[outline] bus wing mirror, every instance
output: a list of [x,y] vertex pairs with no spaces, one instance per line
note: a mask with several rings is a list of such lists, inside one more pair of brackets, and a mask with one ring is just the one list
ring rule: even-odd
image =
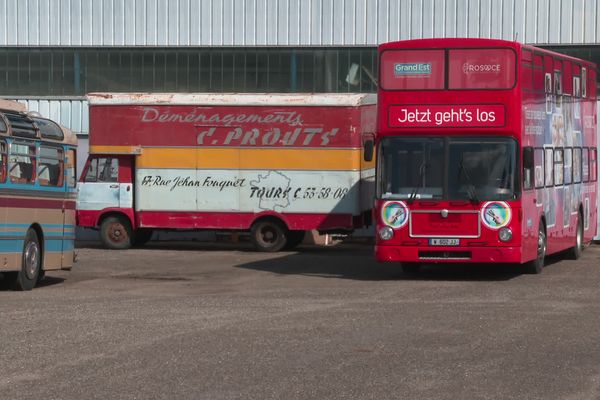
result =
[[370,139],[364,142],[364,161],[365,161],[369,162],[373,160],[374,148],[374,141]]

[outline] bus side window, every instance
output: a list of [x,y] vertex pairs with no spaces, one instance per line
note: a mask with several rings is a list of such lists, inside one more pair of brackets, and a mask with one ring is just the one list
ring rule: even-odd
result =
[[564,183],[565,185],[573,183],[572,182],[572,155],[573,149],[571,148],[564,148]]
[[582,182],[586,183],[589,182],[589,173],[588,152],[588,148],[582,148]]
[[553,148],[544,148],[545,154],[544,158],[545,162],[545,186],[548,187],[554,186],[554,179],[553,181],[554,173],[554,163]]
[[564,152],[562,148],[554,149],[554,174],[555,172],[554,181],[555,185],[559,186],[564,184],[564,174],[563,176],[564,170]]
[[590,181],[594,182],[597,181],[597,149],[593,148],[590,148],[589,160],[590,170]]
[[35,178],[35,145],[31,144],[16,143],[12,143],[10,147],[9,163],[8,168],[8,174],[12,183],[33,183]]
[[526,191],[533,188],[534,166],[534,155],[532,147],[525,147],[523,150],[523,187]]
[[7,157],[6,144],[3,140],[1,143],[0,141],[0,183],[5,183],[6,179]]
[[74,149],[70,149],[66,151],[66,158],[65,162],[66,168],[66,175],[67,183],[68,187],[74,188],[76,185],[76,154]]
[[544,175],[544,148],[536,148],[534,151],[534,168],[535,184],[535,188],[538,189],[543,188],[545,184]]
[[58,187],[63,185],[63,170],[64,166],[63,153],[62,149],[46,146],[40,146],[39,152],[38,173],[37,179],[39,184],[42,186],[53,186]]
[[573,151],[573,183],[579,183],[581,182],[582,162],[582,149],[580,148],[574,148]]

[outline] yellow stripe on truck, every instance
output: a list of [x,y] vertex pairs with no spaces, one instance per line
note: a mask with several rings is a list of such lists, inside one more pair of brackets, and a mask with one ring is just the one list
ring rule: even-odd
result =
[[193,169],[238,169],[293,170],[361,170],[361,149],[302,149],[262,148],[257,149],[235,148],[144,148],[141,155],[137,157],[136,168],[170,168]]

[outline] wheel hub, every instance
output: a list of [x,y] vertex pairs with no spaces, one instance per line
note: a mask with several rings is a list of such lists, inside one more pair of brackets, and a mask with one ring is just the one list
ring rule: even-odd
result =
[[26,245],[25,252],[25,271],[27,276],[30,280],[34,280],[39,264],[39,248],[36,243],[30,242]]

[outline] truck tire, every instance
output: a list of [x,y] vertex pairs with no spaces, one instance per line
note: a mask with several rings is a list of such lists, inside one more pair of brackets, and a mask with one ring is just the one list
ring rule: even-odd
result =
[[129,249],[132,244],[132,229],[130,223],[125,217],[119,216],[110,216],[103,220],[100,227],[100,237],[103,244],[110,249]]
[[143,246],[151,240],[154,231],[151,229],[140,229],[136,230],[133,236],[133,245],[137,247],[141,247]]
[[262,220],[256,222],[252,225],[250,233],[252,243],[258,251],[265,252],[277,252],[283,249],[288,240],[288,231],[283,224],[275,220]]
[[284,249],[289,250],[293,249],[302,243],[304,239],[306,232],[304,231],[292,230],[294,231],[288,231],[287,240],[286,245],[285,243]]
[[12,289],[19,291],[28,291],[34,288],[40,277],[41,268],[42,254],[37,234],[32,228],[27,231],[22,253],[22,263],[20,271],[9,274],[9,279],[12,279]]

